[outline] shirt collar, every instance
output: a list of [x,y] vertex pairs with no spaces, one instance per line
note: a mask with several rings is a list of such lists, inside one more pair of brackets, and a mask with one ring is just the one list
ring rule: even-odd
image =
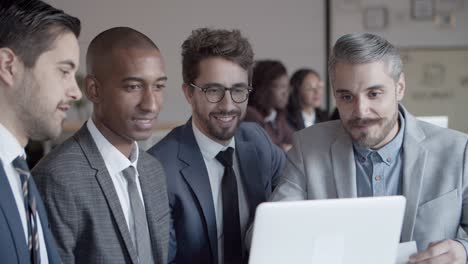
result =
[[309,122],[314,123],[316,118],[316,111],[314,111],[310,113],[303,111],[301,111],[303,119],[304,120],[311,121]]
[[11,162],[19,156],[27,157],[26,156],[24,149],[19,142],[15,136],[5,127],[0,123],[0,158],[4,163],[4,165],[13,163]]
[[268,123],[269,122],[273,122],[274,124],[277,115],[277,111],[273,109],[272,109],[269,115],[264,118],[264,122]]
[[100,153],[103,158],[110,175],[115,175],[119,173],[130,166],[134,166],[136,170],[139,154],[139,149],[138,144],[134,141],[134,145],[130,154],[130,159],[126,157],[114,146],[109,142],[97,128],[95,124],[91,118],[87,121],[87,127],[91,134],[91,135],[95,142]]
[[400,128],[396,136],[387,144],[378,150],[373,150],[369,148],[362,147],[357,144],[353,142],[354,151],[358,154],[358,158],[362,161],[364,161],[369,158],[369,155],[373,153],[377,153],[381,160],[388,165],[395,161],[400,152],[403,142],[405,126],[405,120],[403,115],[399,111],[399,116]]
[[235,139],[236,138],[232,137],[228,145],[223,145],[211,139],[201,132],[196,125],[192,119],[192,126],[195,138],[202,154],[205,159],[208,160],[214,159],[219,152],[225,150],[229,147],[231,147],[235,150]]

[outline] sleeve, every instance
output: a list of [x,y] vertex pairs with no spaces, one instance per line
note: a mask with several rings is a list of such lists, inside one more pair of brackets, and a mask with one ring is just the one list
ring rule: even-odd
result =
[[463,233],[465,234],[461,235],[455,239],[457,241],[463,245],[467,254],[467,264],[468,262],[468,236],[467,238],[468,230],[468,174],[466,170],[468,169],[468,145],[466,142],[465,144],[465,148],[463,160],[462,171],[462,184],[463,188],[462,195],[462,210],[460,226],[465,232],[460,232],[458,233]]
[[170,199],[170,219],[169,234],[169,238],[168,259],[168,264],[172,264],[176,263],[177,247],[177,239],[176,232],[174,224],[174,217],[175,219],[173,208],[173,199]]
[[273,193],[269,201],[284,201],[305,200],[307,197],[306,186],[307,182],[304,170],[304,163],[303,159],[301,133],[296,133],[293,138],[293,146],[287,154],[287,158],[285,168],[282,173],[278,181],[278,184]]
[[39,170],[37,171],[33,171],[34,178],[40,194],[43,200],[48,215],[50,228],[55,239],[58,249],[58,251],[63,263],[75,263],[74,251],[78,232],[78,223],[77,208],[73,196],[73,192],[63,178],[66,178],[45,170]]

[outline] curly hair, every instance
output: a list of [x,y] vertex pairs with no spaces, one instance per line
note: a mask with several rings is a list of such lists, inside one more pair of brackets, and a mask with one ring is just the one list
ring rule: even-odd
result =
[[287,71],[285,66],[281,62],[277,60],[260,60],[255,63],[253,70],[252,79],[252,84],[253,90],[250,96],[249,105],[255,108],[264,115],[268,114],[272,107],[271,102],[273,101],[271,100],[272,94],[271,89],[274,81],[283,75],[287,75]]
[[203,59],[215,57],[219,57],[235,63],[242,67],[244,69],[249,72],[249,79],[254,56],[253,50],[247,38],[243,37],[239,30],[209,29],[211,28],[198,28],[200,29],[193,30],[190,36],[182,43],[182,69],[183,81],[188,84],[193,82],[198,77],[200,72],[199,68],[199,64]]

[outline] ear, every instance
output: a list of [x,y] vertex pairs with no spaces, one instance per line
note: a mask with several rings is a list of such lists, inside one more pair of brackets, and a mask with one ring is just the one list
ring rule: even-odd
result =
[[396,84],[396,91],[397,101],[399,102],[403,99],[405,92],[406,85],[405,82],[405,76],[403,72],[400,75],[398,82]]
[[85,76],[85,88],[84,90],[87,97],[90,101],[94,103],[98,103],[102,101],[102,92],[99,83],[96,78],[90,75]]
[[0,80],[8,86],[13,86],[14,80],[14,75],[17,73],[19,64],[20,62],[18,58],[14,52],[9,48],[4,47],[6,48],[0,48]]
[[193,88],[188,85],[184,83],[183,82],[182,87],[183,91],[186,99],[188,103],[192,105],[193,92]]

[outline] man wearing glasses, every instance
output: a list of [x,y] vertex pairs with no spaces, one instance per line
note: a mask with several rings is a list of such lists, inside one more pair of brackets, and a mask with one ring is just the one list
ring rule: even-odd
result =
[[241,123],[246,111],[248,96],[252,89],[249,85],[249,75],[253,62],[253,51],[247,39],[242,36],[238,30],[216,30],[203,28],[194,30],[182,46],[184,94],[192,109],[192,118],[184,125],[176,128],[157,144],[148,151],[160,160],[166,171],[172,222],[171,224],[169,260],[179,263],[244,263],[247,259],[242,241],[247,227],[252,222],[256,206],[260,203],[267,200],[273,190],[285,161],[284,153],[270,141],[265,131],[254,123]]

